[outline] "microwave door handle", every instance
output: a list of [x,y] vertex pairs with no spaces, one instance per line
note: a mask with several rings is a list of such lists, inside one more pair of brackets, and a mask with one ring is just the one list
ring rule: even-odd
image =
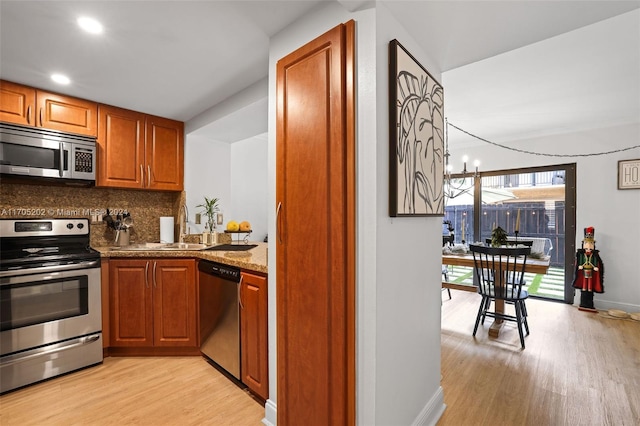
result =
[[60,141],[59,146],[59,173],[60,177],[63,177],[64,173],[64,143]]

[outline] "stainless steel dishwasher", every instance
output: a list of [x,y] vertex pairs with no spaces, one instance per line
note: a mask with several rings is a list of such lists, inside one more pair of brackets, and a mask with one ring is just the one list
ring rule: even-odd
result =
[[200,323],[200,349],[203,355],[225,370],[236,379],[240,380],[240,334],[239,311],[239,289],[241,278],[240,269],[230,266],[204,260],[199,260],[199,301]]

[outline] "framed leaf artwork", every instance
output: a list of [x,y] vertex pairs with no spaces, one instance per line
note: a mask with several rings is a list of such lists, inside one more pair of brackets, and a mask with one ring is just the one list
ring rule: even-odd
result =
[[442,85],[395,39],[389,43],[389,91],[390,147],[389,212],[390,216],[444,216],[444,210],[444,97]]

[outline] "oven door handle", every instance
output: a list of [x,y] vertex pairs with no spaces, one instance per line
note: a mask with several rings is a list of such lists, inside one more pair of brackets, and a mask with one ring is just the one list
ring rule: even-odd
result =
[[27,361],[31,359],[64,351],[96,342],[100,339],[100,334],[87,336],[76,339],[70,342],[65,342],[64,345],[49,349],[40,348],[3,357],[0,360],[0,365],[4,367],[15,363]]
[[[0,278],[12,278],[18,276],[39,274],[57,272],[96,268],[100,267],[100,259],[65,265],[58,265],[34,268],[28,268],[16,270],[0,271]],[[1,284],[5,284],[4,279]]]

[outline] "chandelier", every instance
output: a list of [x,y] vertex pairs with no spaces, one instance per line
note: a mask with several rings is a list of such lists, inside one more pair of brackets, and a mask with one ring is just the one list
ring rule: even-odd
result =
[[450,157],[448,139],[449,125],[447,117],[445,120],[445,147],[444,160],[445,164],[444,171],[444,180],[445,184],[444,191],[445,199],[453,199],[465,194],[471,194],[474,186],[474,179],[479,177],[479,168],[480,162],[476,159],[473,164],[475,168],[475,172],[469,172],[467,169],[468,156],[466,155],[462,156],[463,165],[463,169],[461,173],[457,173],[452,176],[453,167],[449,161]]

